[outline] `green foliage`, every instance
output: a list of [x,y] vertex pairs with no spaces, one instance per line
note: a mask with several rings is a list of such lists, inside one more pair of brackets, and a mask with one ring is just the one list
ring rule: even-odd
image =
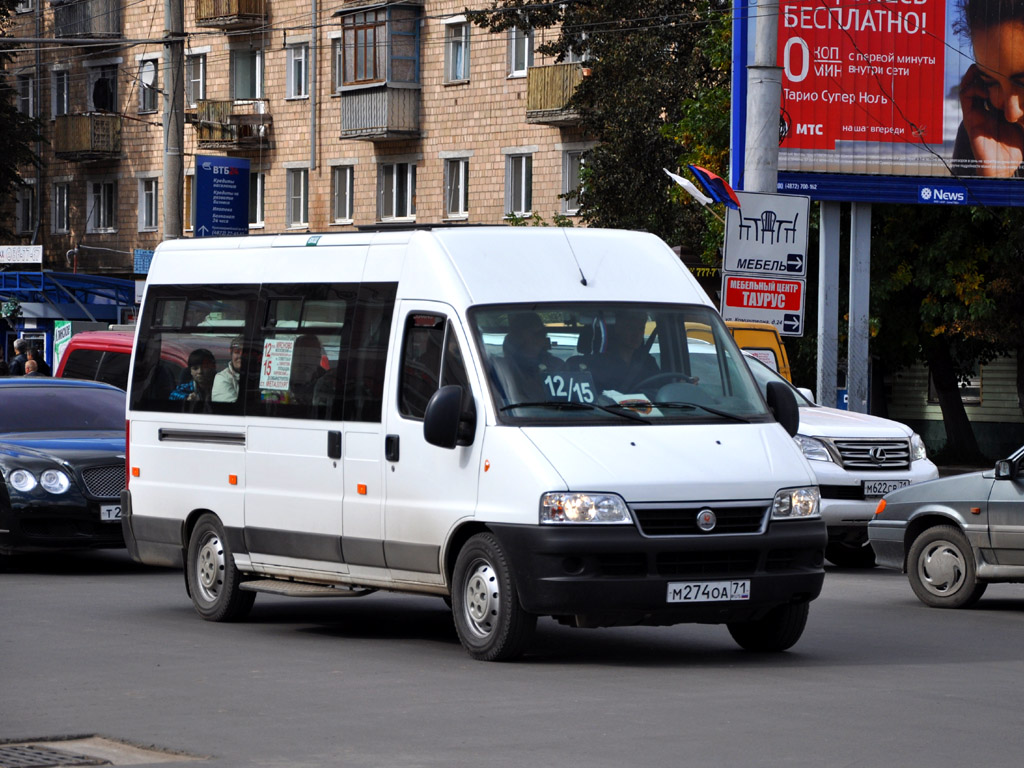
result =
[[[33,148],[33,144],[41,139],[39,122],[18,112],[16,94],[9,68],[13,57],[10,48],[0,47],[0,135],[4,138],[5,150],[0,157],[0,204],[7,208],[7,203],[13,200],[15,190],[24,184],[18,167],[39,164],[39,159]],[[12,24],[11,17],[17,0],[0,0],[0,37],[8,35]],[[0,217],[0,238],[12,236],[9,217]]]
[[713,12],[706,0],[583,0],[579,2],[536,4],[521,0],[497,0],[487,12],[466,12],[469,20],[496,33],[510,28],[535,29],[556,28],[559,32],[536,49],[561,61],[569,52],[586,56],[591,73],[578,87],[569,104],[580,116],[583,132],[600,142],[588,155],[581,176],[583,184],[579,198],[581,218],[589,225],[644,230],[657,234],[671,244],[700,245],[705,227],[705,215],[696,204],[683,203],[662,168],[676,169],[681,151],[675,126],[695,109],[691,103],[706,101],[708,114],[715,110],[725,122],[725,131],[702,137],[710,144],[725,137],[720,151],[723,157],[728,147],[728,55],[720,56],[728,37],[728,14]]
[[[506,215],[506,223],[510,226],[539,226],[546,227],[550,225],[539,213],[535,212],[527,216],[521,216],[514,213]],[[552,223],[557,227],[573,227],[574,223],[571,218],[559,213],[555,213],[552,217]]]

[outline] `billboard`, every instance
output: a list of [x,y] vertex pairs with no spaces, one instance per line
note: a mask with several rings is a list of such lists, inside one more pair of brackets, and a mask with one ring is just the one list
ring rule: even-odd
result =
[[[1016,105],[1014,74],[1024,69],[1024,33],[1015,39],[1003,31],[1015,24],[997,14],[1012,4],[983,0],[779,0],[777,64],[782,68],[781,132],[778,191],[809,196],[813,199],[958,205],[1024,205],[1024,133]],[[755,5],[736,5],[734,28],[732,185],[742,188],[746,111],[746,65],[753,60]]]

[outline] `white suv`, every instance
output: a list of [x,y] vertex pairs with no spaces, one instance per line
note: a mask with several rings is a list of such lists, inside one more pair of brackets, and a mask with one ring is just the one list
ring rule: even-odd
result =
[[747,356],[749,366],[763,393],[768,381],[780,381],[791,387],[799,405],[800,423],[798,434],[794,437],[814,471],[821,491],[821,511],[828,528],[829,541],[825,553],[828,560],[841,567],[872,567],[876,560],[868,542],[867,525],[872,518],[880,497],[892,490],[939,477],[937,468],[927,457],[922,438],[904,424],[883,418],[815,405],[808,390],[798,389],[758,360]]

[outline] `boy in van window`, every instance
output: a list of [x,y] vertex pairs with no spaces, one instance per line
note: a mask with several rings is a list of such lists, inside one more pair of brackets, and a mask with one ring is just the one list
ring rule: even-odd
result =
[[191,376],[190,380],[179,385],[169,394],[169,399],[173,401],[185,401],[193,406],[208,403],[211,397],[213,382],[216,372],[216,359],[209,350],[201,348],[195,350],[189,355],[188,364]]
[[237,401],[239,389],[239,383],[244,355],[244,339],[239,336],[232,340],[230,347],[231,358],[227,366],[216,375],[213,384],[211,401],[218,402],[233,403]]

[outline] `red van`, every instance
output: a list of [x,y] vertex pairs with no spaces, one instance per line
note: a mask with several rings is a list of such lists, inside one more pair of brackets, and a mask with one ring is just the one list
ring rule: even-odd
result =
[[129,367],[134,335],[131,331],[83,331],[72,336],[62,356],[55,377],[94,380],[114,385],[127,390]]

